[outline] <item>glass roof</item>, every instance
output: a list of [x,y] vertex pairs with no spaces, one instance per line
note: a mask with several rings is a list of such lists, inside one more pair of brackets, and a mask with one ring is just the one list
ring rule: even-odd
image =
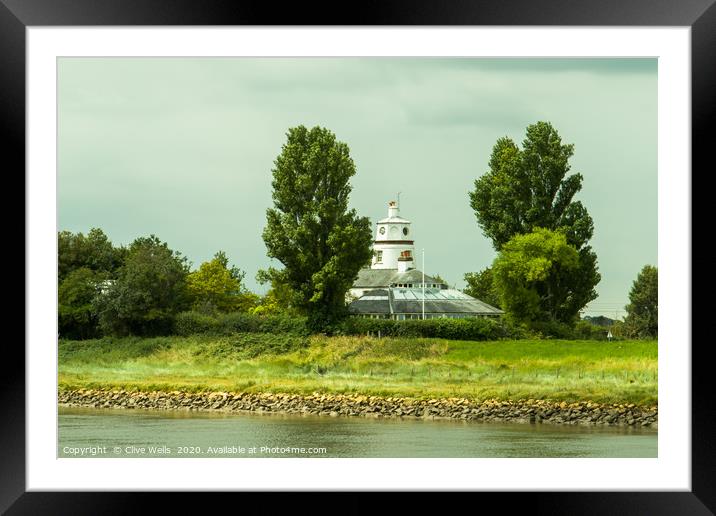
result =
[[[469,296],[457,290],[451,289],[425,288],[425,300],[469,300],[474,299]],[[423,300],[423,288],[413,288],[391,287],[394,300]]]

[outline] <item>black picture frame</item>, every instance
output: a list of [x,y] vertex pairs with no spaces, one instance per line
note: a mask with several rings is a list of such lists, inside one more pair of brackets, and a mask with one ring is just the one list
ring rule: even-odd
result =
[[[691,30],[692,112],[692,181],[705,176],[714,167],[708,159],[715,139],[710,128],[716,108],[716,0],[523,0],[455,1],[381,0],[356,3],[326,5],[321,2],[275,4],[265,1],[163,0],[0,0],[0,104],[2,140],[5,144],[5,176],[24,177],[25,163],[25,28],[33,26],[228,25],[389,25],[614,26],[689,26]],[[716,509],[716,439],[711,366],[708,342],[692,347],[692,490],[688,492],[592,492],[470,493],[482,503],[496,502],[499,507],[548,514],[713,514]],[[23,348],[6,346],[0,398],[0,510],[12,514],[77,514],[140,513],[150,509],[150,499],[160,495],[164,511],[180,506],[182,514],[189,512],[194,500],[185,493],[135,493],[25,492],[25,357]],[[272,512],[269,507],[289,495],[291,504],[302,505],[310,493],[272,494],[269,506],[265,494],[251,497],[241,493],[241,511]],[[373,504],[361,503],[355,493],[347,495],[357,501],[342,500],[342,512],[372,510]],[[417,510],[424,504],[423,495],[415,493],[394,508]],[[692,303],[692,320],[705,315],[708,306]],[[220,502],[231,494],[211,494],[212,502]],[[694,207],[698,196],[708,194],[692,186]],[[695,235],[700,219],[692,217]],[[693,265],[706,264],[692,259]],[[312,510],[322,508],[312,503]]]

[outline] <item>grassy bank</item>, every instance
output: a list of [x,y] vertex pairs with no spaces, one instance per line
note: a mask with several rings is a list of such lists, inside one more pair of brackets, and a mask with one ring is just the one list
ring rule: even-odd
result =
[[253,333],[222,337],[169,337],[148,339],[132,338],[74,341],[62,340],[59,344],[59,388],[119,388],[145,391],[158,390],[310,393],[316,391],[330,393],[358,393],[382,396],[404,396],[424,398],[463,397],[475,399],[544,399],[609,403],[655,404],[657,400],[657,341],[621,341],[617,342],[536,340],[477,342],[430,339],[300,336],[257,334]]

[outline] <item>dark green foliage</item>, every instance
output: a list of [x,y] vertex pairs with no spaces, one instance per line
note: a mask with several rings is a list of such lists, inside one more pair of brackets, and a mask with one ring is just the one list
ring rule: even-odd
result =
[[98,319],[92,305],[94,299],[100,291],[102,283],[107,279],[109,273],[94,271],[86,267],[82,267],[69,272],[61,282],[58,289],[58,329],[60,338],[85,339],[99,336]]
[[[606,334],[602,329],[586,323],[579,323],[575,329],[563,323],[541,323],[531,326],[513,324],[503,319],[485,318],[405,320],[376,319],[349,317],[331,326],[329,333],[335,335],[371,335],[385,337],[424,338],[439,338],[451,340],[471,340],[475,341],[532,338],[538,337],[545,338],[586,339],[603,340]],[[181,336],[202,335],[213,337],[221,337],[252,333],[280,335],[309,336],[311,332],[307,325],[307,318],[284,315],[261,316],[242,313],[207,315],[193,311],[178,314],[175,320],[174,333]]]
[[178,314],[175,319],[174,332],[178,335],[186,336],[193,335],[207,335],[224,336],[239,333],[256,333],[309,335],[305,317],[292,317],[284,315],[277,315],[261,316],[242,313],[219,314],[215,316],[190,311]]
[[[583,321],[577,324],[575,328],[558,322],[540,323],[530,326],[512,324],[503,319],[482,318],[407,320],[374,319],[350,317],[332,326],[331,335],[362,335],[371,334],[377,337],[379,332],[382,337],[429,338],[440,338],[452,340],[491,340],[537,338],[551,338],[605,340],[606,330]],[[220,337],[251,333],[280,335],[309,336],[311,332],[307,326],[307,318],[284,315],[261,316],[242,313],[207,315],[193,311],[179,313],[175,320],[174,333],[181,336],[202,335],[213,337]],[[400,342],[418,342],[408,340]]]
[[617,321],[608,317],[599,315],[601,316],[585,316],[583,319],[584,322],[587,322],[593,325],[608,328],[614,325]]
[[342,334],[360,335],[371,334],[377,337],[379,330],[381,337],[436,338],[465,341],[477,341],[511,339],[532,339],[536,338],[565,339],[606,340],[606,330],[586,323],[579,323],[575,326],[554,321],[548,322],[539,322],[529,325],[514,324],[504,319],[483,318],[410,320],[400,321],[384,319],[349,318],[340,325]]
[[501,308],[501,303],[499,293],[495,288],[494,283],[494,275],[491,267],[488,267],[477,273],[466,273],[464,276],[467,285],[463,292],[488,304],[497,308]]
[[432,274],[431,272],[431,277],[437,281],[435,282],[442,284],[449,285],[449,284],[446,280],[441,277],[439,273]]
[[607,340],[607,335],[610,328],[600,325],[591,323],[586,320],[582,320],[577,322],[574,328],[573,334],[575,339],[594,340]]
[[230,275],[237,283],[242,284],[246,274],[247,273],[234,265],[229,268],[229,261],[227,256],[225,252],[221,250],[214,254],[214,259],[216,259],[225,269],[229,271]]
[[530,338],[545,339],[587,340],[606,341],[608,329],[594,325],[586,321],[579,321],[573,325],[555,321],[538,321],[531,323],[524,328],[530,333]]
[[[371,332],[377,336],[379,330],[382,336],[409,337],[432,337],[459,340],[492,340],[506,338],[522,338],[527,336],[526,331],[499,319],[476,318],[454,319],[407,320],[403,321],[349,317],[332,326],[330,333],[340,335],[364,335]],[[222,314],[211,316],[195,312],[184,312],[177,315],[174,328],[176,334],[183,336],[196,335],[227,336],[239,333],[252,333],[285,334],[306,336],[311,333],[306,317],[295,317],[283,315],[261,316],[240,313]]]
[[198,311],[188,311],[179,313],[175,317],[174,322],[173,333],[177,335],[185,336],[205,334],[208,335],[218,335],[222,334],[221,328],[218,317],[216,313],[211,314]]
[[370,221],[347,208],[351,187],[349,181],[356,171],[347,144],[337,141],[333,132],[320,127],[308,128],[300,126],[289,129],[286,142],[274,163],[272,187],[273,208],[267,209],[267,223],[262,235],[270,257],[278,259],[285,267],[280,270],[272,268],[264,273],[274,287],[287,286],[295,293],[295,303],[308,317],[308,326],[316,331],[323,330],[345,315],[345,295],[355,279],[360,268],[370,262],[372,235]]
[[409,320],[399,321],[395,320],[360,318],[351,317],[343,321],[340,326],[342,334],[353,335],[360,335],[369,333],[377,335],[379,331],[382,337],[426,337],[441,338],[453,340],[496,340],[506,338],[521,338],[526,336],[524,331],[499,319],[477,318],[454,319],[448,318],[441,319]]
[[495,145],[489,163],[490,171],[475,181],[475,190],[469,193],[471,207],[475,210],[478,223],[498,251],[515,235],[528,233],[537,227],[552,229],[564,228],[569,243],[580,249],[593,235],[593,221],[581,203],[572,199],[581,188],[583,177],[579,173],[566,176],[570,169],[569,160],[575,151],[572,144],[563,144],[559,135],[549,122],[538,122],[527,127],[526,136],[521,151],[510,138],[500,138]]
[[641,338],[658,336],[658,268],[647,264],[642,269],[633,283],[629,296],[630,303],[626,307],[627,315],[624,322],[624,330],[627,336]]
[[74,234],[68,231],[58,232],[58,278],[60,282],[71,272],[81,268],[85,268],[97,272],[114,272],[122,265],[126,256],[127,250],[122,247],[114,247],[102,230],[98,228],[92,228],[86,236],[82,232]]
[[579,311],[575,308],[572,300],[574,293],[571,287],[577,280],[573,277],[582,273],[578,268],[579,255],[573,246],[568,243],[564,234],[537,227],[533,232],[525,235],[517,235],[504,246],[493,263],[494,285],[500,296],[502,306],[510,319],[520,322],[529,323],[543,321],[556,321],[569,324],[575,323]]
[[94,306],[99,316],[100,327],[105,335],[165,335],[171,332],[175,315],[188,307],[190,301],[186,286],[186,280],[189,268],[186,258],[172,250],[155,236],[137,238],[130,246],[125,264],[119,269],[116,280],[100,295],[95,298]]
[[597,269],[597,257],[589,245],[594,229],[593,222],[585,207],[573,197],[582,189],[582,174],[567,175],[570,169],[569,160],[574,152],[573,144],[563,144],[560,136],[549,122],[538,122],[527,127],[526,136],[521,149],[509,138],[500,138],[494,146],[489,163],[490,170],[475,181],[475,190],[469,193],[470,204],[485,235],[492,240],[494,249],[499,251],[516,235],[529,234],[537,228],[543,228],[564,233],[568,243],[576,249],[578,254],[578,274],[571,274],[567,281],[560,282],[559,289],[570,291],[563,306],[564,314],[557,319],[567,321],[569,314],[575,314],[589,302],[597,298],[595,287],[601,279]]
[[114,277],[118,268],[124,263],[127,250],[121,247],[114,247],[101,229],[92,228],[87,235],[80,233],[74,234],[68,231],[58,232],[58,331],[61,337],[81,339],[99,336],[97,315],[91,303],[100,290],[103,282]]
[[[600,282],[601,276],[598,271],[597,258],[596,253],[593,252],[590,246],[585,246],[577,249],[579,257],[578,274],[570,275],[568,279],[562,283],[565,289],[571,291],[568,300],[564,305],[563,314],[576,314],[586,306],[591,301],[595,300],[598,296],[594,287]],[[570,240],[568,232],[567,233],[567,239],[570,243],[575,240]]]

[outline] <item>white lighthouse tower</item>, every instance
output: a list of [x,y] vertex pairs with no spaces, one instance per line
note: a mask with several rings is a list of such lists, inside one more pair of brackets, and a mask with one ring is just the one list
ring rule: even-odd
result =
[[378,221],[373,249],[374,253],[370,269],[397,269],[399,273],[414,269],[414,243],[411,232],[410,221],[399,216],[399,207],[397,201],[389,201],[388,206],[388,217]]

